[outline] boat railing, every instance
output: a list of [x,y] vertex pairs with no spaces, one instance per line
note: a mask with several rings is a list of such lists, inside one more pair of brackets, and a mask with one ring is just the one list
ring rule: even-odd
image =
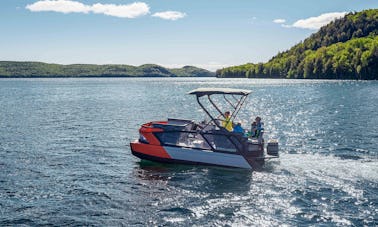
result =
[[[154,133],[162,145],[182,147],[209,150],[216,152],[237,153],[241,153],[247,151],[255,150],[256,144],[255,142],[248,142],[248,138],[241,134],[227,131],[225,128],[221,127],[220,128],[215,125],[203,123],[196,124],[193,120],[178,119],[170,118],[166,121],[151,122],[151,126],[163,130]],[[254,138],[259,141],[259,145],[261,148],[261,143],[259,138]]]
[[154,133],[162,145],[196,148],[204,149],[208,150],[212,150],[216,152],[221,152],[234,153],[243,151],[247,145],[247,138],[245,138],[239,134],[217,129],[205,131],[206,130],[186,130],[182,128],[173,127],[166,124],[164,131]]

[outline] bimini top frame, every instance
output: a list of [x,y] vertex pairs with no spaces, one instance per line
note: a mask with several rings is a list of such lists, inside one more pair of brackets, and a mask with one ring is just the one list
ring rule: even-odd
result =
[[[223,88],[199,88],[189,92],[188,94],[191,94],[196,95],[197,101],[201,107],[217,126],[220,128],[222,127],[214,116],[212,116],[209,112],[203,105],[200,100],[200,97],[207,96],[208,99],[213,106],[219,113],[225,119],[224,112],[219,109],[219,108],[210,97],[212,95],[223,95],[223,96],[225,100],[233,109],[232,113],[229,120],[233,121],[237,115],[245,101],[247,97],[251,92],[250,90],[241,89]],[[230,101],[231,100],[226,97],[228,96],[233,98],[234,102]],[[238,96],[240,97],[235,97]]]

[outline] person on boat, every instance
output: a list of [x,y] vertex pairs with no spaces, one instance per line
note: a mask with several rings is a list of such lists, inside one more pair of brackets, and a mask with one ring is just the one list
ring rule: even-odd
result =
[[258,138],[258,139],[260,143],[263,142],[263,138],[261,137],[263,137],[264,129],[263,125],[264,125],[262,121],[261,123],[261,117],[257,116],[255,119],[256,125],[256,132],[255,137]]
[[255,137],[257,132],[257,124],[255,120],[251,125],[251,130],[249,136],[251,137]]
[[249,135],[251,137],[255,137],[257,138],[261,136],[263,132],[264,128],[263,127],[263,123],[261,121],[261,117],[256,116],[255,120],[251,125],[251,131]]
[[231,132],[233,131],[233,127],[232,122],[230,118],[230,112],[228,111],[227,110],[224,114],[225,119],[223,120],[222,121],[222,127],[223,127],[229,131]]
[[234,134],[235,133],[239,133],[243,135],[245,134],[245,131],[242,127],[240,122],[239,121],[233,129]]
[[257,116],[255,119],[256,124],[257,126],[257,130],[263,130],[263,123],[260,121],[262,120],[261,117]]

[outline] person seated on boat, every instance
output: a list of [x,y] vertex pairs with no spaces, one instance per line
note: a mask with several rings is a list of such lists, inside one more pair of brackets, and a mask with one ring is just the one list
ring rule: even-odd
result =
[[256,137],[257,129],[257,125],[255,120],[251,125],[251,130],[248,135],[250,137]]
[[262,136],[263,130],[264,132],[263,123],[261,121],[261,117],[259,117],[257,116],[251,126],[251,131],[249,135],[250,137],[254,137],[257,138],[261,136]]
[[243,129],[240,122],[238,122],[233,129],[233,132],[236,133],[241,133],[239,134],[244,135],[245,133],[244,127]]
[[258,138],[259,142],[260,143],[264,142],[263,138],[264,128],[264,124],[265,123],[261,122],[261,117],[259,117],[257,116],[255,120],[256,122],[256,133],[255,137]]
[[259,130],[263,129],[263,122],[260,121],[262,120],[261,117],[257,116],[255,119],[256,125],[257,125],[257,129]]
[[232,122],[230,118],[230,112],[228,111],[227,110],[224,114],[225,119],[223,120],[222,121],[222,127],[223,127],[229,131],[231,132],[233,131],[233,127]]

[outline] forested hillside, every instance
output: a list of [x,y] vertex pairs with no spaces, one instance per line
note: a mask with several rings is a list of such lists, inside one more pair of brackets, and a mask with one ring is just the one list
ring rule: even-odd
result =
[[216,71],[217,77],[238,77],[261,78],[295,78],[318,79],[363,79],[365,80],[378,79],[378,9],[372,9],[356,13],[349,13],[343,18],[336,20],[321,28],[320,30],[287,51],[278,54],[266,63],[251,64],[251,63],[222,69]]
[[4,61],[0,61],[0,77],[211,77],[216,75],[214,73],[206,70],[191,66],[187,66],[177,69],[170,69],[157,65],[151,64],[147,64],[136,67],[137,66],[123,65],[102,65],[80,64],[66,65],[54,64],[50,64],[39,62],[24,62]]

